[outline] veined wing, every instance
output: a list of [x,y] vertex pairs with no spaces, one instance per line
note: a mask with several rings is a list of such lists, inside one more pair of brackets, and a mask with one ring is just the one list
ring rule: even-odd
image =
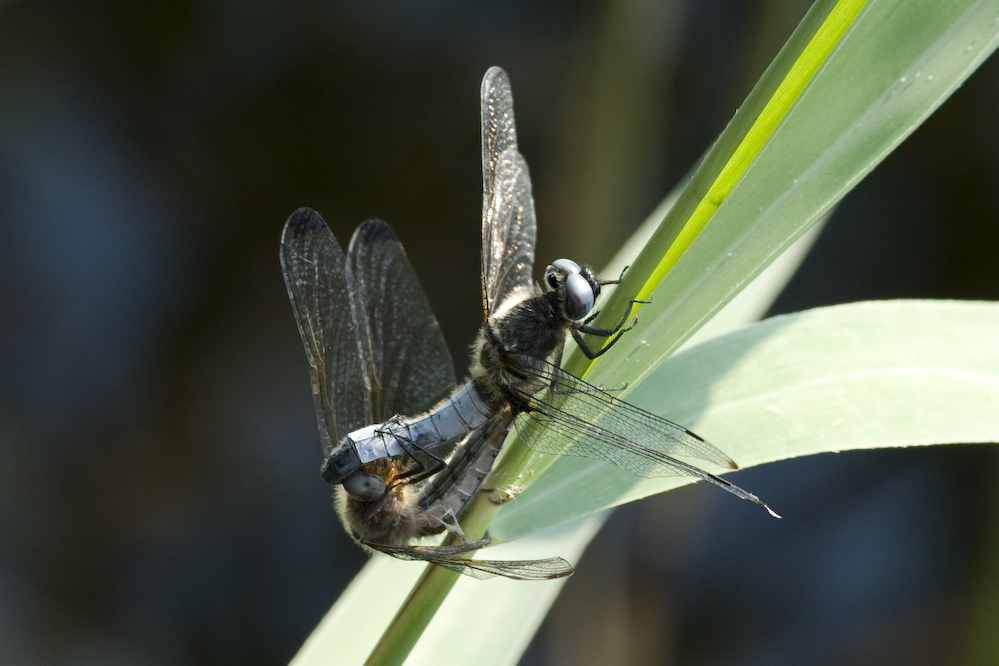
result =
[[280,257],[284,278],[310,367],[311,383],[324,455],[329,455],[333,445],[349,432],[372,422],[371,405],[369,399],[371,381],[368,372],[366,331],[360,319],[360,307],[357,301],[357,287],[348,269],[345,255],[322,217],[312,209],[302,208],[290,215],[282,235]]
[[415,415],[428,410],[453,390],[456,384],[452,362],[444,338],[414,271],[401,245],[388,225],[384,221],[373,219],[361,224],[354,233],[348,253],[348,268],[354,278],[368,333],[371,385],[372,422],[381,422],[398,414]]
[[573,567],[565,560],[558,557],[539,560],[475,560],[465,559],[460,556],[490,545],[490,539],[486,537],[478,542],[453,546],[391,546],[376,544],[365,544],[375,549],[403,560],[428,562],[477,579],[485,579],[497,576],[518,580],[547,580],[565,577],[573,573]]
[[760,504],[776,516],[770,508],[756,496],[675,456],[692,457],[733,469],[738,467],[729,457],[699,436],[684,427],[614,397],[602,389],[586,382],[546,362],[524,357],[517,365],[518,371],[537,378],[548,387],[534,395],[524,393],[520,397],[527,413],[517,423],[518,432],[529,447],[544,453],[573,455],[602,460],[642,477],[691,476],[710,482],[741,498]]
[[511,87],[508,76],[502,68],[495,66],[489,69],[484,76],[480,88],[482,139],[482,161],[484,182],[488,184],[491,161],[508,149],[518,150]]
[[518,151],[510,80],[500,67],[491,67],[483,78],[481,89],[483,196],[481,263],[482,292],[484,313],[487,318],[515,287],[531,284],[536,240],[536,218],[529,172],[525,161]]

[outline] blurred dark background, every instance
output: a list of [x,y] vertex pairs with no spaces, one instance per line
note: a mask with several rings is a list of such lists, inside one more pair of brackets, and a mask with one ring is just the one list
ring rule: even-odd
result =
[[[532,168],[539,219],[538,262],[569,255],[600,266],[712,142],[809,6],[809,2],[720,0],[604,3],[284,2],[6,1],[0,7],[0,660],[5,664],[279,664],[287,662],[366,559],[338,525],[319,471],[320,453],[304,357],[279,270],[278,241],[283,221],[299,205],[319,209],[341,242],[367,216],[387,219],[405,244],[443,327],[460,375],[479,320],[478,234],[481,200],[477,85],[488,65],[503,65],[513,81],[522,150]],[[997,584],[996,451],[979,446],[826,455],[743,472],[736,479],[785,513],[785,521],[747,520],[737,503],[693,487],[623,508],[593,544],[524,659],[525,664],[671,663],[686,664],[989,664]],[[846,198],[773,313],[873,298],[999,298],[999,64],[986,63],[937,113]]]

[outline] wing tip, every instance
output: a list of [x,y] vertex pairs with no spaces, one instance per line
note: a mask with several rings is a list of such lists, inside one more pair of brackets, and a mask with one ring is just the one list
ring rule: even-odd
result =
[[284,236],[293,238],[311,234],[327,226],[325,220],[313,209],[306,207],[302,207],[293,212],[289,217],[286,223],[284,231]]
[[360,241],[366,244],[373,244],[385,242],[396,242],[397,239],[394,233],[386,222],[380,219],[373,218],[363,221],[357,228],[354,233],[354,241]]
[[487,70],[483,77],[481,89],[483,93],[495,87],[497,81],[509,85],[509,78],[505,71],[502,67],[494,65]]

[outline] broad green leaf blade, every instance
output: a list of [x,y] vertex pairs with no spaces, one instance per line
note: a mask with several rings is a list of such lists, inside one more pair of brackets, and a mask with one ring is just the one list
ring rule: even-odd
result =
[[[726,157],[725,162],[699,200],[677,236],[650,274],[636,296],[638,300],[646,300],[724,202],[803,91],[826,61],[865,4],[867,0],[837,0],[816,2],[751,94],[744,109],[750,117],[739,118],[727,128],[719,142],[723,143],[730,137],[738,142],[731,154],[713,150],[709,159]],[[741,129],[742,122],[751,122],[747,130]],[[762,107],[756,112],[756,100],[762,101]],[[706,181],[710,171],[706,168],[702,173]],[[690,194],[694,194],[697,188],[691,188]],[[771,82],[777,86],[770,91]],[[644,262],[640,256],[637,263]]]
[[[633,403],[688,426],[727,452],[743,467],[816,453],[857,449],[968,442],[999,442],[999,303],[932,301],[883,301],[824,308],[773,318],[715,339],[671,357],[630,396]],[[614,467],[586,459],[565,456],[517,500],[501,510],[490,529],[496,539],[514,539],[561,522],[692,482],[690,478],[639,479]],[[766,517],[759,507],[746,502],[747,519]],[[765,488],[752,489],[766,501]],[[779,513],[794,507],[774,507]]]
[[[592,377],[599,384],[613,386],[627,381],[633,387],[844,195],[941,104],[996,47],[999,36],[999,1],[871,0],[860,16],[710,221],[652,295],[654,302],[641,308],[638,328],[619,343],[612,354],[596,365]],[[626,284],[603,306],[610,314],[623,312]]]
[[[691,337],[686,340],[681,348],[685,348],[723,334],[760,319],[770,308],[809,252],[835,209],[832,209],[782,253]],[[675,202],[675,193],[667,197],[624,245],[618,253],[600,273],[601,277],[618,275],[628,267],[640,250],[650,239],[663,216]],[[614,285],[604,288],[603,293],[609,293],[614,289]]]
[[[635,258],[618,294],[603,303],[604,316],[598,325],[611,325],[625,308],[629,299],[645,300],[709,221],[758,154],[780,122],[848,29],[864,5],[864,0],[816,0],[777,56],[764,73],[738,111],[698,165],[674,205],[670,207],[644,249]],[[566,370],[585,377],[593,365],[577,355],[566,360]]]

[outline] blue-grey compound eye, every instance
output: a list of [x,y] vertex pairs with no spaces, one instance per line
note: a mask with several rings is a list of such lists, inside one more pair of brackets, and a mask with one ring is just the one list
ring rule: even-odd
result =
[[553,262],[552,267],[562,271],[567,274],[576,274],[580,273],[580,267],[575,261],[563,258]]
[[573,320],[577,320],[581,319],[590,312],[594,304],[595,297],[592,289],[588,281],[582,275],[577,272],[568,275],[566,281],[566,299],[567,313]]
[[568,259],[563,258],[557,260],[547,267],[545,274],[545,280],[552,289],[556,289],[558,285],[558,278],[560,273],[567,275],[580,274],[580,268],[578,264]]
[[379,498],[385,493],[386,487],[383,479],[378,476],[358,471],[345,478],[343,482],[344,489],[351,495],[362,500],[374,500]]

